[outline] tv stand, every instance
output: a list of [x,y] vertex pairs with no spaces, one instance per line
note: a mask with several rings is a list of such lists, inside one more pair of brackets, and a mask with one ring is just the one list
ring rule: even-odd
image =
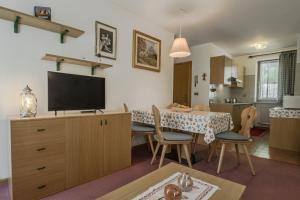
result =
[[79,112],[83,114],[90,113],[96,113],[97,110],[86,110],[84,111]]
[[[81,116],[78,112],[73,115],[43,116],[30,119],[21,119],[17,116],[10,120],[10,124],[11,150],[11,159],[13,164],[11,167],[12,175],[9,188],[12,196],[10,199],[19,200],[34,200],[41,199],[53,194],[111,174],[120,170],[130,167],[131,163],[131,117],[130,113],[120,112],[107,113],[99,115],[88,114]],[[33,179],[23,178],[21,177],[33,177]],[[22,168],[18,166],[27,166]]]
[[103,115],[104,113],[105,112],[100,109],[97,110],[100,111]]

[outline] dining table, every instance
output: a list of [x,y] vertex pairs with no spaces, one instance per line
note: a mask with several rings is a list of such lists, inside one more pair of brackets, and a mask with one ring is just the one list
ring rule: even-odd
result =
[[[190,133],[203,135],[205,143],[209,144],[215,140],[215,135],[219,133],[233,129],[234,127],[233,121],[230,113],[220,112],[195,111],[185,112],[177,112],[170,109],[160,109],[161,123],[162,128],[168,128]],[[131,111],[132,113],[132,121],[136,122],[150,125],[154,125],[154,118],[151,109],[135,109]]]

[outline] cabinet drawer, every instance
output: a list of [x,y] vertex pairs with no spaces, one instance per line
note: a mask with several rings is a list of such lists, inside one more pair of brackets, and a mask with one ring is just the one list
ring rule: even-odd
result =
[[11,134],[12,141],[12,145],[17,144],[35,144],[40,143],[46,141],[56,140],[60,138],[64,138],[66,136],[64,135],[65,129],[65,120],[60,119],[57,119],[53,120],[48,120],[26,121],[22,121],[12,122],[11,124],[12,136]]
[[56,173],[65,171],[65,159],[63,155],[60,155],[56,156],[51,156],[46,158],[48,159],[42,159],[32,160],[22,165],[16,166],[13,169],[12,174],[13,178],[18,178],[36,176],[43,176]]
[[42,198],[54,193],[64,190],[65,186],[65,174],[61,172],[60,173],[50,174],[52,175],[38,176],[39,175],[21,178],[17,178],[13,180],[13,199],[16,200],[33,200]]
[[13,145],[12,148],[12,166],[15,167],[23,165],[29,164],[36,160],[43,160],[51,162],[51,159],[48,159],[52,156],[64,156],[65,154],[65,141],[63,140],[64,141],[48,142],[41,142],[40,144],[24,145]]

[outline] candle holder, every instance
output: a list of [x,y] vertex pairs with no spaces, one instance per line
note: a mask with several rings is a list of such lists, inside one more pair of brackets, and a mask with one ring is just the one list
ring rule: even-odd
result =
[[21,118],[30,117],[35,117],[37,113],[37,100],[36,96],[32,93],[32,89],[27,85],[23,90],[20,96],[21,98],[20,112],[20,116]]

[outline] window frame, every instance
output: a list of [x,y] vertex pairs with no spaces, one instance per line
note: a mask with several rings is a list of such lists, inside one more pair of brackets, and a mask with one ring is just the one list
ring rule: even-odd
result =
[[266,62],[271,62],[276,61],[278,64],[278,88],[279,86],[279,59],[267,59],[265,60],[261,60],[257,62],[257,80],[256,89],[257,87],[256,94],[256,101],[258,102],[262,102],[271,103],[278,102],[279,100],[279,94],[277,94],[277,98],[260,98],[260,94],[259,96],[260,90],[260,77],[261,63]]

